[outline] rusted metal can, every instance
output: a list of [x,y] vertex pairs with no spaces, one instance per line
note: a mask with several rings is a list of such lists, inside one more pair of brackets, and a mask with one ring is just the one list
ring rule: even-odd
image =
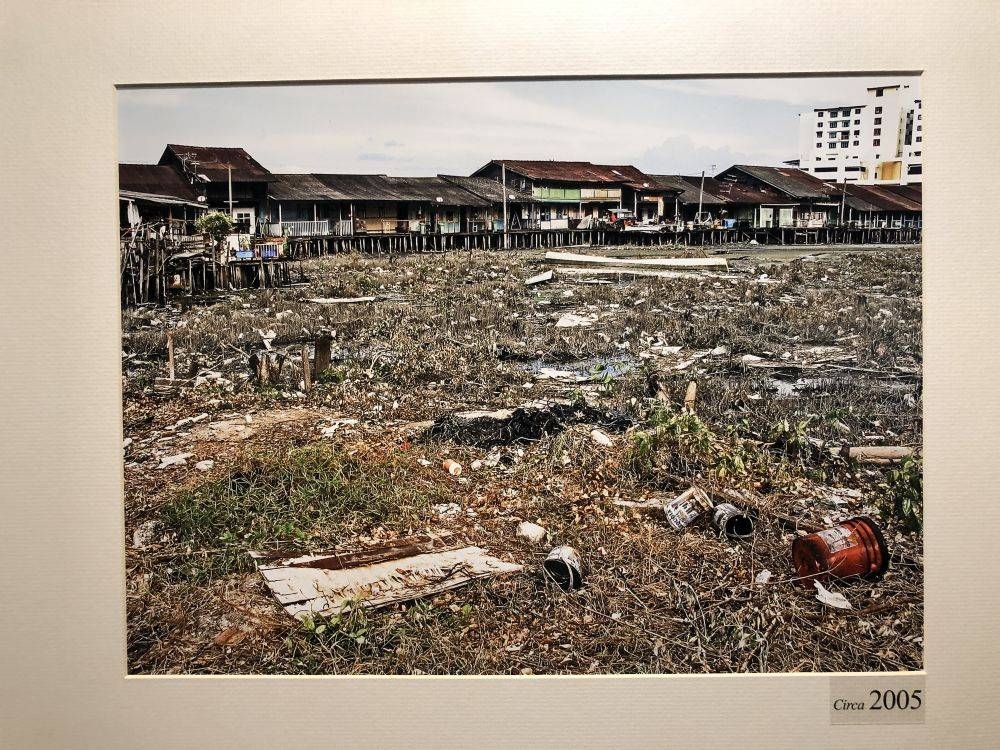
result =
[[713,524],[720,532],[733,539],[747,539],[753,535],[754,527],[753,519],[737,507],[728,503],[722,503],[714,507]]
[[583,564],[582,557],[578,550],[568,545],[561,545],[551,550],[543,564],[544,573],[564,589],[576,588],[582,585],[583,575]]
[[813,580],[827,580],[831,578],[879,578],[888,570],[890,553],[882,532],[870,518],[858,517],[845,521],[837,526],[795,539],[792,545],[793,563],[802,585],[811,586]]
[[696,487],[692,487],[664,506],[664,513],[669,524],[675,529],[679,530],[689,525],[697,518],[711,508],[711,502],[705,492]]

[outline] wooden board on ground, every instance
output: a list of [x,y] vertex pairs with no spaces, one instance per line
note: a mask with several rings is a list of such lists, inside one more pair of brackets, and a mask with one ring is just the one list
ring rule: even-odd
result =
[[707,258],[613,258],[604,256],[550,251],[545,253],[544,262],[568,265],[633,267],[661,269],[688,270],[728,270],[728,265],[726,259],[717,257]]
[[251,553],[257,561],[258,569],[272,593],[288,614],[300,620],[313,615],[329,616],[348,611],[355,607],[374,608],[425,597],[464,585],[475,579],[521,571],[522,566],[492,557],[479,547],[466,545],[456,536],[411,536],[388,544],[351,553],[335,552],[290,557],[257,552]]

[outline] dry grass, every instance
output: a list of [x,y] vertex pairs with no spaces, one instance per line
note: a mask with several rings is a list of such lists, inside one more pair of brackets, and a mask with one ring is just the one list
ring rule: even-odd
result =
[[[850,466],[816,447],[815,440],[920,445],[920,260],[914,249],[829,255],[780,265],[758,257],[732,260],[732,273],[598,285],[565,280],[525,289],[531,254],[487,253],[389,258],[335,257],[306,262],[309,286],[229,295],[187,310],[147,308],[123,313],[125,377],[127,544],[140,526],[154,531],[149,548],[127,552],[129,670],[138,673],[597,673],[882,670],[922,667],[922,541],[900,512],[900,498],[919,496],[919,466],[901,479],[885,469]],[[411,532],[457,530],[502,557],[525,564],[523,575],[478,583],[424,602],[301,626],[283,613],[251,568],[245,550],[259,546],[349,547]],[[882,581],[833,585],[855,604],[851,612],[828,610],[792,578],[789,549],[794,533],[777,521],[775,513],[821,524],[864,513],[878,518],[898,559]],[[633,425],[608,449],[590,441],[588,424],[490,451],[441,439],[417,441],[407,422],[433,419],[456,409],[511,407],[542,395],[583,399]],[[719,538],[704,521],[678,534],[659,519],[613,503],[685,488],[694,481],[718,495],[739,488],[761,514],[753,542],[737,543]],[[323,329],[335,332],[333,372],[306,398],[293,360],[276,388],[260,389],[245,379],[247,354],[259,346],[258,329],[276,333],[273,345],[293,352]],[[551,542],[577,545],[592,568],[583,589],[567,594],[545,582],[537,570],[547,548],[533,548],[513,534],[521,519],[547,527]],[[164,368],[166,327],[174,327],[180,371],[193,361],[230,381],[160,398],[145,388]],[[742,354],[806,364],[823,359],[816,346],[837,346],[838,363],[775,378],[741,366]],[[203,425],[251,414],[253,434],[245,439],[209,439]],[[364,295],[384,298],[370,305],[319,306],[304,299]],[[554,321],[566,311],[600,316],[589,328],[555,328]],[[588,380],[573,384],[540,378],[540,365],[576,371]],[[690,379],[698,381],[697,419],[679,412]],[[324,439],[321,428],[339,415],[360,420]],[[187,466],[157,469],[160,457],[192,451]],[[447,455],[468,468],[457,480],[438,468]],[[456,501],[463,513],[440,518],[432,506]],[[663,345],[684,347],[676,356],[640,356]],[[205,422],[172,430],[176,420],[205,412]],[[204,474],[192,465],[208,457],[216,466]],[[675,367],[699,351],[705,355],[680,371]],[[764,568],[774,575],[766,585],[754,581]],[[479,471],[467,467],[492,455]]]

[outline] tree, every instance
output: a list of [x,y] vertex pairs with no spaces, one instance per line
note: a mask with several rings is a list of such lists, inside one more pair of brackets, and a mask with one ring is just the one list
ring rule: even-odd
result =
[[228,214],[218,211],[214,211],[203,215],[197,219],[195,226],[200,232],[209,234],[217,245],[228,235],[232,233],[234,226],[232,219]]

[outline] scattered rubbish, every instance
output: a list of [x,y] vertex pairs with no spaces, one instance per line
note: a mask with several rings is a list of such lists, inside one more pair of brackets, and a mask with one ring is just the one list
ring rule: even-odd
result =
[[134,439],[130,438],[124,438],[123,443],[123,450],[127,450],[132,444]]
[[194,455],[191,453],[181,453],[161,459],[158,469],[163,469],[171,466],[180,465],[186,465],[187,459]]
[[665,505],[663,511],[669,524],[676,530],[682,530],[705,512],[711,508],[711,502],[705,492],[699,488],[693,486],[679,496]]
[[554,272],[550,270],[531,277],[524,282],[526,286],[530,286],[552,280],[554,276]]
[[827,589],[818,581],[813,581],[816,591],[816,599],[825,605],[834,608],[848,610],[853,608],[850,602],[841,594],[836,592],[832,592]]
[[614,443],[613,439],[605,433],[598,429],[591,430],[590,436],[593,442],[605,447],[612,447]]
[[303,301],[323,305],[346,304],[364,303],[377,301],[378,297],[371,296],[367,297],[341,298],[308,298]]
[[517,536],[526,540],[533,544],[537,544],[541,542],[545,539],[547,532],[545,528],[537,524],[530,522],[521,522],[517,529]]
[[461,508],[457,503],[450,502],[434,505],[433,508],[439,516],[445,517],[458,516],[461,512]]
[[322,433],[324,437],[329,437],[341,428],[347,426],[353,426],[359,424],[359,420],[351,418],[345,418],[343,419],[336,419],[329,425],[322,428]]
[[213,640],[214,645],[222,647],[235,645],[244,640],[247,635],[246,631],[241,630],[235,626],[230,626],[219,633]]
[[196,469],[203,472],[211,470],[214,466],[214,461],[210,459],[198,462],[194,465]]
[[183,427],[201,422],[209,417],[209,413],[202,413],[195,416],[182,419],[166,429],[173,431],[181,429]]
[[755,577],[755,584],[764,584],[768,583],[772,579],[772,574],[770,570],[764,569]]
[[533,441],[561,431],[569,425],[584,422],[623,429],[631,423],[627,418],[613,415],[582,402],[563,399],[544,399],[525,403],[515,409],[503,409],[492,411],[479,410],[455,412],[439,417],[423,434],[430,438],[445,438],[457,443],[490,448],[520,440]]
[[847,520],[837,526],[796,538],[792,545],[793,563],[799,577],[808,586],[808,579],[828,580],[832,578],[878,578],[888,569],[890,556],[886,542],[880,529],[869,517],[860,517]]
[[442,467],[452,476],[460,476],[462,472],[462,467],[460,463],[452,459],[445,459],[442,464]]
[[845,446],[840,447],[840,456],[846,459],[858,461],[863,463],[886,464],[897,462],[914,454],[914,448],[898,446]]
[[565,589],[577,588],[582,585],[583,573],[582,557],[576,549],[567,545],[560,545],[551,550],[543,564],[545,575],[550,578],[558,585]]
[[545,262],[572,265],[599,266],[617,266],[646,268],[711,270],[709,269],[728,270],[727,261],[723,258],[613,258],[604,256],[548,251],[544,257]]
[[664,512],[664,504],[661,500],[650,499],[642,501],[614,500],[614,504],[618,506],[630,508],[644,512],[660,515]]
[[521,571],[522,565],[509,563],[489,555],[480,547],[468,546],[456,535],[427,536],[423,535],[404,538],[378,546],[354,552],[333,552],[298,556],[252,552],[260,572],[271,592],[289,615],[301,620],[313,615],[331,616],[357,608],[377,608],[393,603],[421,598],[464,585],[476,579]]
[[142,551],[155,543],[158,533],[159,525],[156,520],[148,520],[137,527],[133,533],[133,547]]
[[484,464],[482,460],[476,459],[471,463],[470,467],[473,471],[477,471],[481,469]]
[[754,525],[752,518],[737,507],[729,503],[722,503],[714,507],[713,524],[721,533],[732,539],[747,539],[753,535]]
[[557,328],[587,327],[591,326],[595,322],[594,318],[586,317],[571,313],[566,313],[559,318],[555,324]]

